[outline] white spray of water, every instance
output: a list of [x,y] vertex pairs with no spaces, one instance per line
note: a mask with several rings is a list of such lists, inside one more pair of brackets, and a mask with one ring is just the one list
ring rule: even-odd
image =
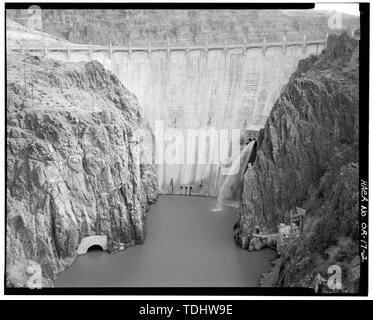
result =
[[[237,185],[242,183],[243,176],[244,170],[251,154],[256,141],[254,140],[244,147],[240,154],[234,161],[230,169],[228,174],[221,187],[218,194],[218,199],[216,207],[211,211],[215,211],[214,212],[222,210],[223,205],[232,205],[232,202],[224,202],[229,197],[227,196],[232,194],[232,186]],[[238,203],[233,203],[234,207],[238,205]]]

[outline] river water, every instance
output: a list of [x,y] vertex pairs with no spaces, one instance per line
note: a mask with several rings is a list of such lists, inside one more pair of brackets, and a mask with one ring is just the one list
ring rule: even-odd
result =
[[144,244],[135,246],[121,252],[113,254],[100,251],[89,251],[85,256],[79,256],[71,266],[59,275],[54,283],[56,287],[206,287],[244,287],[257,286],[262,273],[270,271],[270,261],[277,254],[272,250],[268,249],[257,252],[249,252],[242,249],[233,242],[233,226],[236,220],[236,209],[225,206],[221,212],[210,212],[216,205],[216,199],[212,198],[175,195],[161,195],[156,204],[152,205],[147,217],[147,234]]

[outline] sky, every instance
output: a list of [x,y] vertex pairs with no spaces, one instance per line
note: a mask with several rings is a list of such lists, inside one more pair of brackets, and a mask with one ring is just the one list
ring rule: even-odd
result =
[[329,10],[338,11],[347,14],[360,16],[359,8],[359,4],[355,3],[316,3],[315,6],[315,10]]

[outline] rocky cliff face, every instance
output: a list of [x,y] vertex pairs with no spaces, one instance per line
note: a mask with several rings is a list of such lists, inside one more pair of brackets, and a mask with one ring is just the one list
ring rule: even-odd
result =
[[[283,31],[290,41],[295,33],[318,34],[323,36],[328,32],[333,32],[328,27],[328,20],[331,14],[327,11],[301,10],[297,11],[273,10],[159,10],[43,10],[32,13],[26,10],[7,10],[7,18],[23,24],[28,22],[27,18],[40,16],[42,23],[41,30],[73,42],[99,44],[108,45],[110,41],[113,45],[126,45],[130,42],[134,44],[152,41],[159,45],[166,45],[166,39],[170,39],[171,43],[179,39],[188,39],[190,43],[203,43],[206,41],[223,43],[223,35],[230,35],[225,40],[234,42],[246,35],[249,42],[256,38],[261,40],[264,36],[267,41],[282,41]],[[346,25],[359,25],[359,18],[343,14],[342,22]]]
[[141,144],[136,134],[138,129],[148,128],[136,99],[121,83],[119,79],[97,62],[82,63],[62,63],[34,56],[8,56],[7,73],[7,250],[6,279],[8,287],[26,286],[31,272],[40,265],[42,272],[44,286],[51,286],[53,278],[74,260],[77,248],[82,238],[92,235],[107,235],[109,250],[120,250],[144,240],[145,232],[145,211],[158,195],[155,168],[146,162],[144,153],[137,146]]
[[275,104],[273,109],[260,136],[256,161],[253,167],[248,169],[245,175],[242,208],[239,222],[241,235],[250,237],[255,225],[260,226],[265,233],[277,232],[277,224],[282,222],[289,223],[289,210],[297,206],[307,210],[303,234],[289,247],[283,258],[278,278],[274,285],[283,286],[299,286],[312,287],[315,276],[319,273],[328,279],[327,268],[333,264],[338,264],[343,270],[343,290],[351,292],[356,291],[359,277],[358,239],[358,205],[359,153],[358,149],[359,107],[359,54],[358,41],[351,38],[346,34],[329,37],[327,47],[320,56],[313,56],[299,62],[298,70],[294,73],[282,94]]

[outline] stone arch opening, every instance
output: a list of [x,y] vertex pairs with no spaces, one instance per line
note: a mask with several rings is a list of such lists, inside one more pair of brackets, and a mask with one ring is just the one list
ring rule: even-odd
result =
[[89,236],[82,239],[79,245],[77,250],[77,254],[80,255],[86,254],[89,249],[93,246],[97,246],[101,247],[104,252],[108,249],[107,240],[107,236],[105,235],[95,235],[93,236]]
[[87,253],[89,252],[93,252],[104,251],[103,247],[100,245],[99,245],[95,244],[97,245],[92,245],[87,249]]

